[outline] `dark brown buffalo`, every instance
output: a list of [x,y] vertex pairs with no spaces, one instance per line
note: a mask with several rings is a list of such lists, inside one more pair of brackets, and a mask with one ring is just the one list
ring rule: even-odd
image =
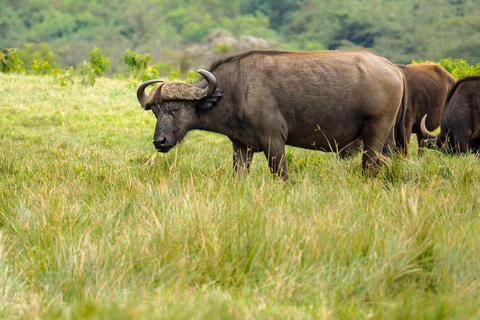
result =
[[271,171],[284,179],[288,178],[285,157],[285,145],[325,151],[336,151],[358,137],[362,137],[367,148],[362,161],[363,167],[373,172],[377,171],[378,157],[388,137],[393,135],[394,120],[402,103],[404,88],[403,74],[397,67],[385,59],[365,50],[353,51],[297,52],[265,51],[252,51],[225,59],[214,64],[209,71],[199,70],[204,79],[192,85],[179,82],[162,83],[146,94],[145,87],[163,80],[152,80],[142,83],[137,90],[138,101],[145,110],[152,110],[157,119],[153,142],[159,152],[167,152],[181,141],[189,130],[198,129],[216,132],[228,136],[233,143],[234,157],[234,167],[238,170],[248,170],[254,152],[263,152],[267,157]]
[[469,151],[478,152],[480,145],[480,76],[474,76],[461,79],[454,86],[449,94],[441,120],[441,132],[437,135],[430,132],[423,122],[431,116],[426,114],[422,120],[421,129],[424,135],[433,138],[432,143],[427,143],[427,147],[431,147],[435,146],[449,153],[466,153]]
[[[442,114],[448,94],[455,83],[455,78],[438,64],[428,63],[419,63],[421,64],[402,65],[398,65],[404,74],[407,82],[408,91],[407,108],[404,122],[405,132],[405,141],[410,141],[412,132],[416,134],[419,148],[423,148],[427,137],[422,132],[420,128],[421,118],[428,113],[428,119],[426,123],[427,130],[434,130],[439,127]],[[343,158],[356,153],[362,149],[363,143],[361,139],[357,139],[340,151],[339,156]]]

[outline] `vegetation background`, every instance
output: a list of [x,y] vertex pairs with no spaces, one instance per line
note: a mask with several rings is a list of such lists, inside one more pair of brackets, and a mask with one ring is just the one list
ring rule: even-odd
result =
[[122,62],[126,49],[142,54],[149,53],[155,64],[164,63],[183,74],[200,67],[204,68],[219,56],[253,48],[274,48],[294,50],[339,49],[366,47],[370,48],[396,63],[409,63],[413,60],[430,60],[437,61],[443,58],[463,59],[472,64],[480,62],[480,6],[478,0],[351,0],[339,1],[305,0],[119,0],[0,0],[0,48],[17,48],[25,51],[23,61],[32,61],[31,55],[44,55],[43,59],[61,68],[78,65],[88,57],[88,52],[95,46],[103,49],[103,53],[111,59],[110,73],[121,73],[125,71]]
[[398,63],[414,60],[437,60],[457,78],[480,73],[478,1],[445,0],[431,1],[206,1],[0,0],[0,82],[0,319],[20,319],[476,319],[480,318],[480,221],[480,165],[476,155],[456,157],[429,150],[420,157],[413,142],[410,158],[390,158],[375,179],[362,174],[359,155],[341,162],[334,154],[286,148],[290,179],[287,183],[270,175],[264,156],[256,155],[249,175],[232,174],[231,144],[224,136],[203,132],[190,132],[183,143],[167,154],[157,154],[150,143],[156,118],[138,106],[134,89],[140,79],[161,74],[181,79],[196,77],[189,70],[208,65],[213,58],[252,48],[325,49],[368,47]]

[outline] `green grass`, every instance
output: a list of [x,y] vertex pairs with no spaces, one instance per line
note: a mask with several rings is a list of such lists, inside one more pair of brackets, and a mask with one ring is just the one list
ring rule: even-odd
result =
[[331,154],[289,148],[287,152],[290,179],[287,183],[270,175],[264,155],[256,154],[250,174],[232,174],[231,145],[226,137],[206,132],[191,132],[182,144],[167,154],[156,153],[151,143],[155,120],[152,114],[142,110],[135,99],[135,91],[125,80],[99,79],[94,87],[78,85],[59,87],[51,78],[0,74],[0,318],[39,319],[478,319],[480,315],[480,162],[475,156],[451,157],[431,150],[419,157],[414,145],[411,157],[389,159],[375,179],[362,175],[360,156],[341,161]]

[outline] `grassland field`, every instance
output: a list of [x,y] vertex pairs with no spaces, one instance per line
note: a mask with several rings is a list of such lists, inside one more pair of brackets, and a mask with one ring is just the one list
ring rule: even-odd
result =
[[94,86],[71,84],[61,87],[50,76],[0,75],[0,318],[7,319],[455,319],[480,319],[480,161],[475,155],[449,156],[430,149],[420,157],[412,140],[410,156],[389,158],[374,179],[362,173],[360,156],[340,161],[334,154],[287,148],[290,179],[287,183],[270,175],[265,158],[262,154],[255,155],[250,174],[232,174],[232,146],[227,138],[217,134],[198,131],[189,133],[182,143],[167,154],[156,153],[151,142],[155,121],[153,114],[142,110],[136,99],[134,87],[126,80],[100,78]]

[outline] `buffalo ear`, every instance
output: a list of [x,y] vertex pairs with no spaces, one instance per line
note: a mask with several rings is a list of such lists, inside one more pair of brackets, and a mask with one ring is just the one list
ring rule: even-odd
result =
[[207,110],[211,109],[218,101],[222,98],[223,94],[220,89],[216,89],[212,94],[198,101],[197,106],[202,109]]

